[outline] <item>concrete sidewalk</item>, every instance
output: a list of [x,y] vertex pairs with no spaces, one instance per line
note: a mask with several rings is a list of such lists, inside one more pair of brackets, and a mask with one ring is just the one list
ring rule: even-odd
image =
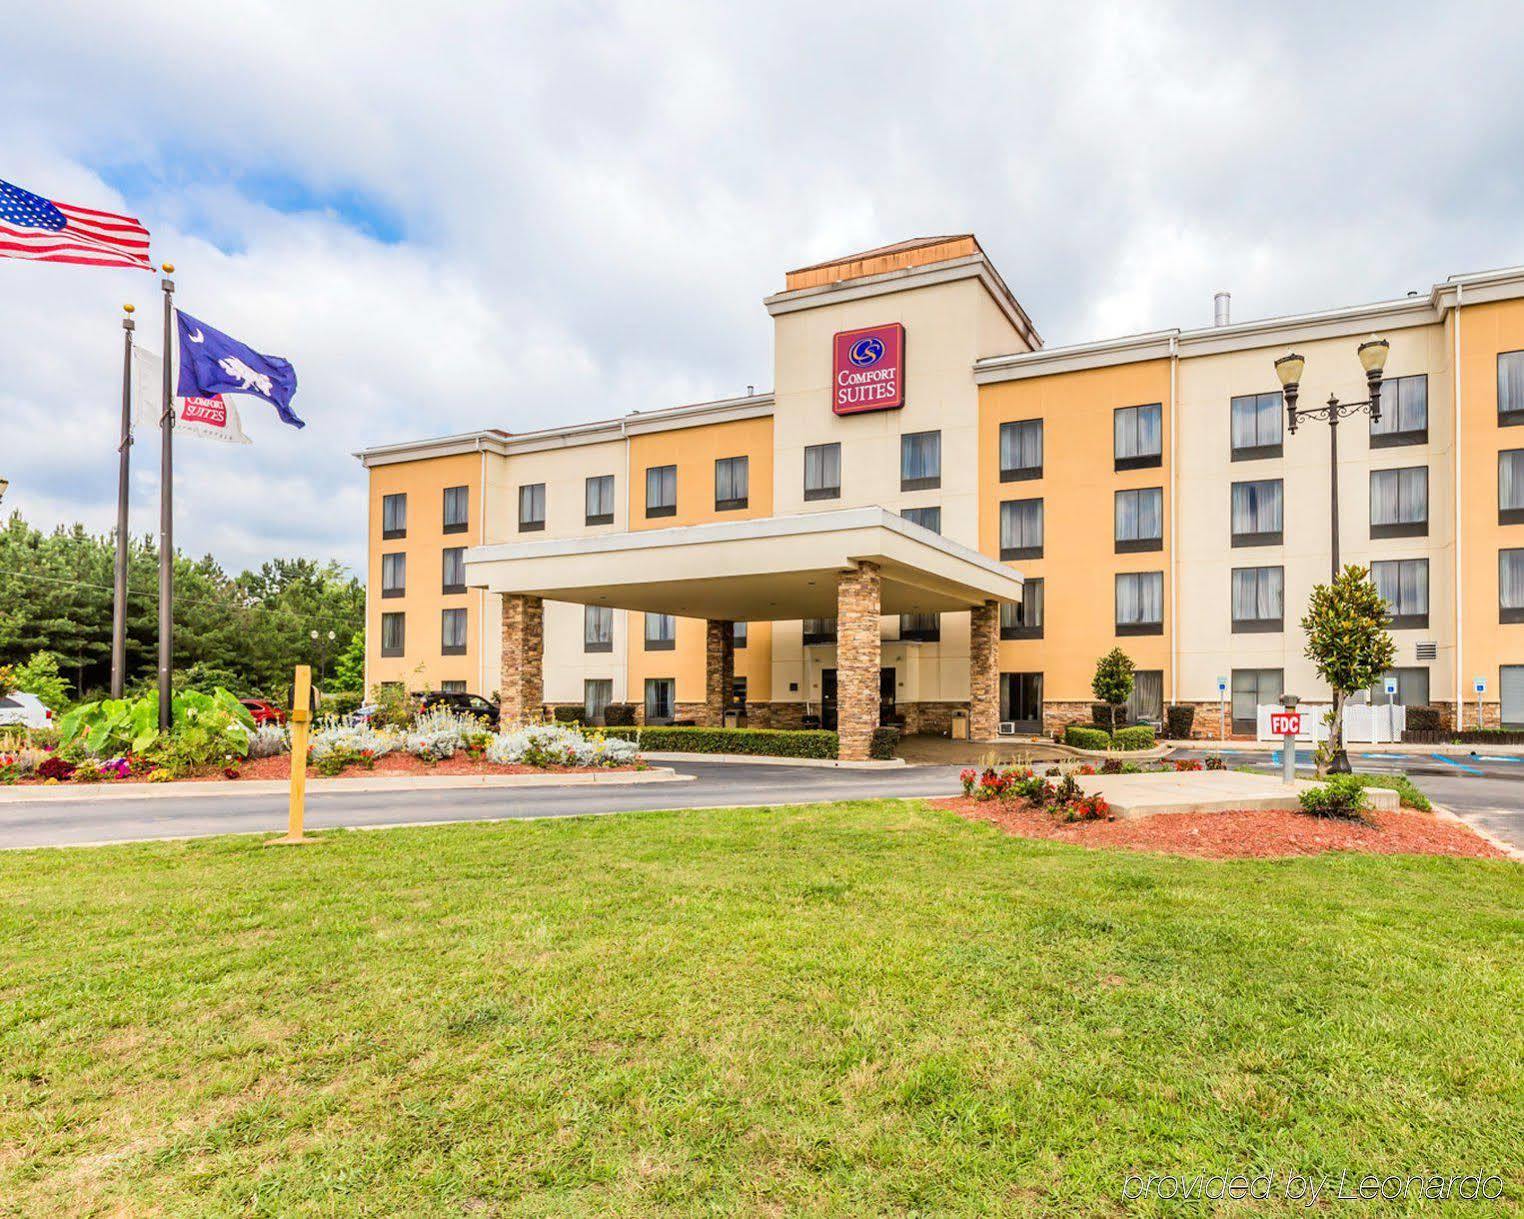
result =
[[[1254,811],[1299,810],[1299,793],[1320,785],[1303,779],[1288,787],[1276,776],[1222,770],[1109,775],[1076,776],[1076,780],[1087,795],[1098,794],[1106,800],[1119,820],[1136,819],[1162,813],[1208,813],[1247,810]],[[1381,788],[1365,789],[1371,808],[1380,811],[1395,811],[1400,807],[1397,791]]]

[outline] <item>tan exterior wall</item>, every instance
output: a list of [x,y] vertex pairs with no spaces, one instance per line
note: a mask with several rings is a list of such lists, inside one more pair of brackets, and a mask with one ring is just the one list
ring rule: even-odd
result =
[[[1504,624],[1499,621],[1499,550],[1524,547],[1524,525],[1501,525],[1498,521],[1498,452],[1524,447],[1524,426],[1499,427],[1497,412],[1497,354],[1524,348],[1524,300],[1509,300],[1464,306],[1461,312],[1461,389],[1463,405],[1461,472],[1463,528],[1462,573],[1464,640],[1461,676],[1466,725],[1476,726],[1476,696],[1471,682],[1477,677],[1485,678],[1487,690],[1483,697],[1489,719],[1496,714],[1501,666],[1524,664],[1524,624]],[[1434,697],[1454,698],[1452,690]]]
[[[438,689],[446,680],[465,681],[472,692],[478,691],[483,655],[482,627],[486,595],[477,589],[449,595],[442,593],[443,550],[448,546],[473,546],[482,539],[482,454],[473,453],[370,468],[367,634],[367,689],[384,682],[402,681],[411,690]],[[467,609],[467,653],[463,656],[443,656],[441,642],[441,614],[445,607]],[[461,485],[469,487],[468,531],[446,535],[443,530],[443,489]],[[382,517],[384,496],[398,492],[408,495],[407,536],[401,539],[383,540]],[[397,552],[407,555],[406,596],[382,598],[381,556]],[[381,657],[381,614],[395,612],[406,614],[405,654],[401,657]],[[496,634],[496,612],[493,606],[491,624]]]
[[[979,399],[977,471],[980,491],[978,548],[994,558],[1000,555],[1000,506],[1003,501],[1041,497],[1044,502],[1044,555],[1012,562],[1026,578],[1044,579],[1045,619],[1043,639],[1000,641],[1000,671],[1044,673],[1044,700],[1088,702],[1096,660],[1113,646],[1121,646],[1142,670],[1163,670],[1168,691],[1173,624],[1170,612],[1171,425],[1169,360],[1157,360],[982,386]],[[1115,627],[1115,577],[1118,572],[1165,571],[1164,635],[1117,637]],[[1119,490],[1163,487],[1164,550],[1129,554],[1114,554],[1114,493]],[[1114,471],[1114,409],[1160,402],[1164,453],[1161,467]],[[1039,418],[1044,421],[1044,477],[1026,481],[1000,483],[999,434],[1001,423]]]

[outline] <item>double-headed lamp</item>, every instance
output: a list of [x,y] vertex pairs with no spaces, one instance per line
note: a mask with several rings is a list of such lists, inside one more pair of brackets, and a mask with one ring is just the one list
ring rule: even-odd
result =
[[1389,341],[1373,335],[1369,340],[1360,344],[1358,348],[1358,355],[1363,368],[1368,376],[1379,376],[1384,368],[1390,348]]

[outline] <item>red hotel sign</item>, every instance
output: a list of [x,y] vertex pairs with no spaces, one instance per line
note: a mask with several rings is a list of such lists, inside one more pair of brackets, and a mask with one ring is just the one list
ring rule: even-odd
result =
[[837,333],[834,337],[834,359],[832,393],[832,410],[838,415],[904,407],[904,326],[896,323],[858,330]]

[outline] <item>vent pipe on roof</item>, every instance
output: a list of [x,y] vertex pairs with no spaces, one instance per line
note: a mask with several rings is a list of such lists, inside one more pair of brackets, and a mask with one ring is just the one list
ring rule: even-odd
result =
[[1218,291],[1213,298],[1213,325],[1219,327],[1228,325],[1230,321],[1230,311],[1231,293],[1227,291]]

